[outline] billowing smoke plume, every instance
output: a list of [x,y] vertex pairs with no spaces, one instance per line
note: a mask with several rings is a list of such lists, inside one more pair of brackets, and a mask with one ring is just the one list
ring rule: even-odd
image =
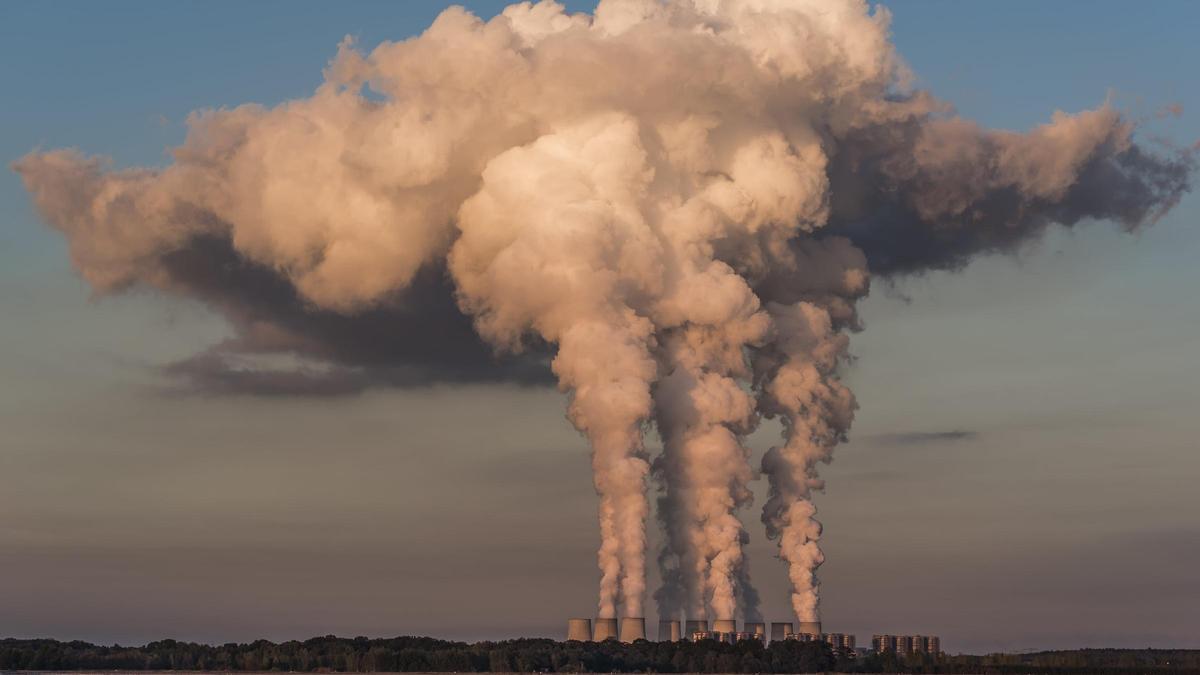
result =
[[847,355],[848,337],[843,330],[858,327],[853,302],[868,291],[867,260],[845,239],[831,239],[798,242],[792,252],[797,257],[793,272],[771,282],[773,301],[766,306],[776,331],[771,341],[753,353],[754,381],[762,414],[782,419],[785,444],[770,448],[763,457],[763,471],[769,479],[769,497],[761,513],[768,537],[779,540],[779,555],[788,565],[794,611],[801,622],[819,622],[815,570],[825,560],[817,542],[822,532],[810,494],[825,487],[816,470],[817,463],[831,461],[833,448],[848,432],[856,406],[852,393],[836,379],[837,366]]
[[[757,614],[737,509],[750,503],[754,472],[744,438],[764,416],[781,420],[785,437],[762,461],[771,492],[761,517],[788,568],[797,616],[817,618],[820,526],[810,497],[823,486],[817,471],[849,429],[856,401],[837,378],[871,273],[884,276],[960,267],[977,254],[1013,250],[1053,225],[1113,219],[1129,230],[1159,218],[1188,190],[1193,157],[1151,155],[1132,141],[1134,126],[1108,105],[1077,114],[1055,113],[1050,122],[1026,134],[980,129],[926,93],[906,89],[906,73],[888,40],[888,12],[859,0],[601,0],[593,15],[568,15],[556,2],[517,3],[487,22],[450,7],[421,36],[361,53],[347,40],[312,97],[269,108],[251,105],[194,114],[187,139],[166,168],[118,170],[73,150],[31,153],[15,164],[44,219],[67,236],[75,266],[99,293],[141,286],[198,299],[228,317],[236,336],[167,370],[197,388],[214,392],[338,394],[376,386],[483,380],[540,383],[550,370],[570,399],[568,418],[590,441],[600,508],[600,616],[643,616],[649,459],[642,433],[653,422],[665,446],[653,466],[666,533],[659,612],[723,619]],[[304,364],[296,371],[263,370],[254,357],[266,353],[290,353]]]

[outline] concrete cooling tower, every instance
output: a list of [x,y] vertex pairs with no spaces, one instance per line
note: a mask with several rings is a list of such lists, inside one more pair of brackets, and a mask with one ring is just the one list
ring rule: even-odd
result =
[[617,618],[598,618],[595,623],[593,637],[594,641],[599,642],[610,639],[617,639],[618,635],[617,624]]
[[820,635],[822,634],[821,622],[800,622],[799,628],[796,632],[801,634]]
[[677,642],[681,640],[682,635],[681,622],[678,620],[659,620],[658,639],[661,643],[666,641]]
[[749,633],[755,636],[759,639],[765,642],[766,636],[766,625],[762,622],[746,622],[744,628],[745,632]]
[[625,617],[620,620],[620,633],[619,638],[621,642],[630,643],[640,639],[646,639],[645,618]]
[[719,619],[714,621],[713,628],[714,632],[721,633],[736,633],[736,621],[732,619]]
[[771,641],[782,640],[786,639],[786,635],[793,632],[793,624],[790,622],[773,622],[771,625]]
[[567,640],[588,641],[592,640],[592,625],[590,619],[582,618],[573,618],[568,620],[567,633]]
[[708,631],[708,624],[707,620],[700,620],[690,619],[686,621],[686,628],[685,633],[689,640],[692,633],[701,631],[706,632]]

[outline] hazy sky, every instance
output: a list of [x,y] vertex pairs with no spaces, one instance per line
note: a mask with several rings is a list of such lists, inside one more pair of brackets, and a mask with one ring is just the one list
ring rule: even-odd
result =
[[[136,642],[165,637],[211,641],[302,638],[318,634],[422,634],[469,639],[563,634],[566,618],[595,611],[596,506],[585,444],[565,419],[563,396],[552,390],[481,386],[374,392],[354,398],[301,400],[167,395],[156,366],[193,354],[229,333],[222,320],[196,305],[147,293],[95,299],[71,270],[62,238],[39,224],[16,174],[0,173],[0,635]],[[940,633],[948,651],[1090,646],[1199,646],[1200,438],[1200,297],[1200,200],[1193,194],[1157,226],[1131,237],[1102,222],[1053,236],[1017,258],[985,258],[962,272],[878,285],[862,308],[868,329],[852,338],[856,362],[846,375],[862,406],[850,438],[824,473],[829,489],[817,499],[824,525],[823,614],[828,631]],[[35,148],[74,146],[126,165],[163,165],[191,110],[253,101],[269,104],[310,94],[341,37],[353,33],[364,47],[418,33],[444,5],[422,1],[384,3],[0,3],[0,157],[8,162]],[[1190,144],[1200,139],[1196,3],[893,2],[895,42],[924,85],[982,124],[1024,131],[1059,110],[1082,110],[1105,100],[1145,124],[1138,137]],[[790,620],[784,570],[761,535],[757,509],[746,509],[752,567],[768,620]],[[752,440],[758,459],[779,430],[767,424]],[[505,3],[465,2],[488,17]],[[1181,103],[1183,116],[1158,120],[1157,111]]]

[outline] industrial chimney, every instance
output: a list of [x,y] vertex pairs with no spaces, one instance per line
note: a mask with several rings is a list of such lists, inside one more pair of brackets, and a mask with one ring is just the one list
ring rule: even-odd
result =
[[766,625],[762,622],[746,622],[744,626],[744,631],[753,634],[756,638],[765,643],[766,639]]
[[771,627],[771,641],[784,640],[788,634],[793,633],[793,624],[790,622],[772,622]]
[[594,641],[599,642],[610,639],[617,639],[618,635],[617,628],[617,618],[598,618],[595,623],[593,637]]
[[568,620],[567,635],[567,640],[588,641],[592,640],[592,627],[591,620],[586,618],[572,618]]
[[678,620],[659,620],[658,640],[661,641],[679,642],[681,638],[681,622]]
[[820,636],[822,633],[822,628],[821,624],[818,620],[817,622],[800,622],[798,631],[797,632],[801,634],[808,634],[816,636]]
[[718,619],[714,621],[713,628],[714,632],[725,634],[736,633],[736,621],[732,619]]
[[621,642],[630,643],[640,639],[646,640],[645,619],[638,617],[623,617],[620,621],[620,634],[619,638]]

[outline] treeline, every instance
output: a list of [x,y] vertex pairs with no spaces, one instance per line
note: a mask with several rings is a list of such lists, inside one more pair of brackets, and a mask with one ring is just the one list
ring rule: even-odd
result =
[[326,636],[305,641],[232,643],[216,646],[166,640],[139,647],[100,646],[78,641],[0,639],[0,670],[90,670],[344,672],[421,672],[786,673],[839,672],[852,673],[974,673],[1003,675],[1029,673],[1076,675],[1103,673],[1114,675],[1141,673],[1200,673],[1200,650],[1148,650],[1100,649],[978,656],[880,655],[856,657],[846,652],[836,653],[825,643],[777,642],[765,647],[754,641],[733,645],[709,641],[669,643],[640,641],[634,644],[565,642],[537,639],[468,643],[413,637],[377,639]]
[[1168,649],[1083,649],[1015,654],[992,654],[984,656],[957,656],[944,658],[942,668],[958,668],[958,671],[944,670],[940,672],[1019,673],[1052,673],[1075,674],[1096,673],[1128,674],[1139,673],[1200,673],[1200,650]]
[[830,671],[837,663],[829,646],[817,643],[782,642],[765,649],[760,643],[720,644],[712,641],[670,643],[638,642],[629,646],[613,641],[600,643],[561,642],[545,639],[523,639],[499,642],[464,643],[414,637],[384,639],[326,637],[277,644],[262,640],[251,643],[214,646],[165,640],[139,647],[99,646],[81,642],[60,642],[52,640],[0,640],[0,670],[175,670],[341,672],[591,672],[802,673]]

